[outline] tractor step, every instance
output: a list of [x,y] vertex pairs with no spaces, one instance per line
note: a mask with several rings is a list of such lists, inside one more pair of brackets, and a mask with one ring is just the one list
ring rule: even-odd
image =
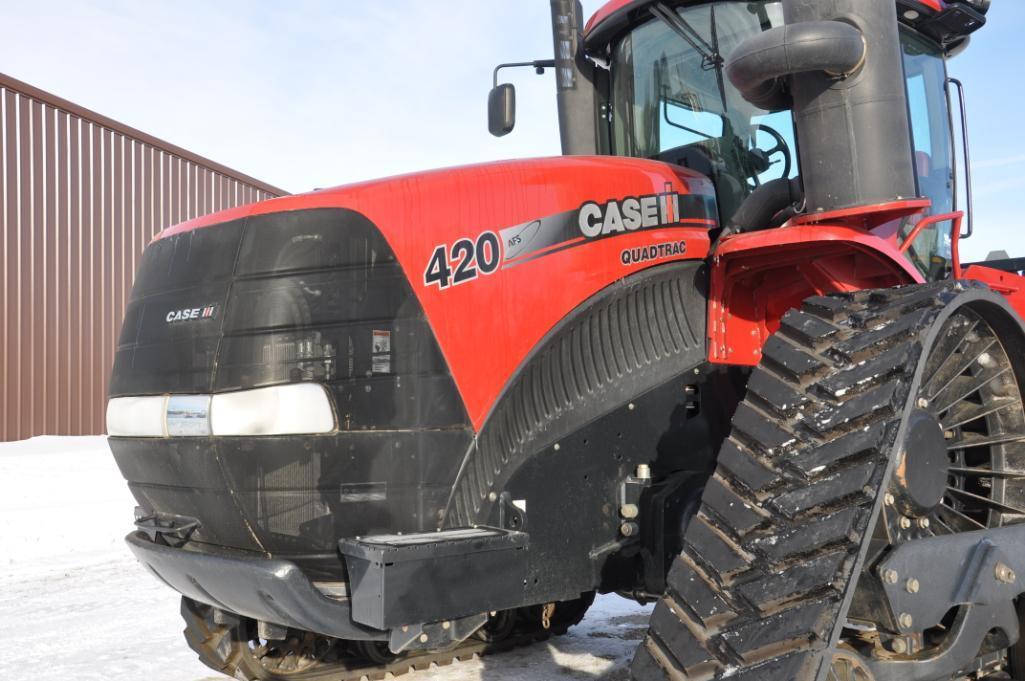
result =
[[[340,540],[338,549],[344,558],[350,583],[353,619],[360,624],[384,630],[430,622],[440,622],[518,607],[523,604],[528,538],[527,533],[487,527],[476,527],[424,533],[380,535]],[[455,631],[459,627],[448,627],[445,631]]]

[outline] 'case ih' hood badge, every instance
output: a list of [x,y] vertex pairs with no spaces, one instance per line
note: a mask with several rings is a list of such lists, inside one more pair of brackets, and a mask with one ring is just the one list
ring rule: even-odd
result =
[[593,202],[584,203],[577,214],[580,231],[585,237],[594,238],[639,229],[673,225],[681,221],[680,204],[680,195],[675,192],[664,193],[609,201],[603,205]]
[[210,319],[216,318],[218,305],[214,304],[201,307],[172,310],[167,313],[165,319],[168,324],[174,323]]

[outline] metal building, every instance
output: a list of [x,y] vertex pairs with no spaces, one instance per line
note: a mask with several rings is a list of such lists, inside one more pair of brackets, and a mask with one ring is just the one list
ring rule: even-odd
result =
[[164,227],[215,211],[280,195],[285,192],[0,73],[0,218],[4,227],[0,249],[0,441],[22,439],[41,434],[73,435],[103,433],[106,388],[121,320],[139,256],[147,242]]

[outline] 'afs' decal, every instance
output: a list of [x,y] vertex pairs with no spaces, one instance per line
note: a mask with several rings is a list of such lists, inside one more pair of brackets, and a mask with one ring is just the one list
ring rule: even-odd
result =
[[[671,190],[670,184],[663,193],[612,200],[605,203],[587,202],[577,209],[549,216],[503,229],[496,233],[488,230],[474,239],[463,238],[450,245],[439,245],[433,251],[424,272],[424,286],[437,285],[441,290],[493,273],[499,269],[517,266],[526,262],[600,239],[609,238],[639,230],[682,226],[714,228],[717,224],[714,200],[704,195],[680,194]],[[621,264],[627,265],[681,255],[686,252],[686,242],[665,243],[639,249],[630,249],[621,254]]]

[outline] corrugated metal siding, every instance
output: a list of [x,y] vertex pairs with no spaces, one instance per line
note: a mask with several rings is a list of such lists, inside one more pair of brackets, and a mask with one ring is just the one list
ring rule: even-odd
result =
[[121,320],[139,256],[153,236],[167,226],[212,212],[286,193],[1,74],[0,75],[0,218],[3,222],[0,263],[0,441],[22,439],[41,434],[102,434],[106,390]]

